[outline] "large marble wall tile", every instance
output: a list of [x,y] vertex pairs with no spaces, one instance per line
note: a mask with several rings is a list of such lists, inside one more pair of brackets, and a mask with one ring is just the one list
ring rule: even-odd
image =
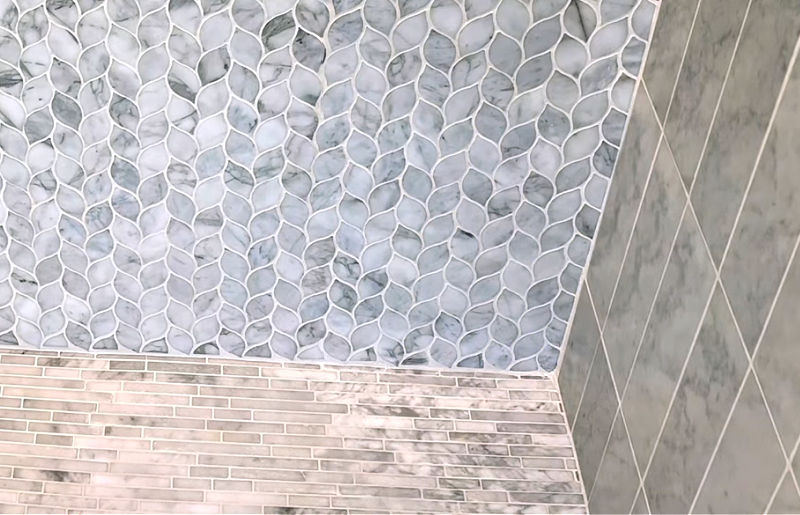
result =
[[553,371],[556,364],[617,155],[657,4],[652,0],[487,0],[147,0],[0,1],[0,186],[5,209],[0,210],[0,342],[34,348],[220,355],[235,357],[380,363],[390,365]]
[[595,354],[589,374],[583,399],[572,429],[573,436],[579,461],[580,468],[586,491],[590,491],[594,483],[607,440],[618,408],[618,403],[609,369],[607,364],[605,352],[601,346]]
[[[731,304],[748,348],[752,352],[762,331],[764,322],[800,232],[800,175],[796,164],[800,161],[800,126],[796,117],[800,111],[800,66],[796,66],[791,73],[775,120],[767,140],[750,189],[732,238],[729,251],[721,272]],[[759,274],[751,274],[751,270],[759,270]]]
[[721,100],[692,194],[692,198],[701,227],[708,241],[715,262],[719,264],[732,231],[734,222],[782,83],[800,30],[800,18],[797,14],[797,3],[793,0],[762,0],[752,2]]
[[800,306],[800,262],[796,257],[791,265],[773,311],[762,342],[754,359],[754,366],[760,379],[764,394],[785,447],[791,448],[800,435],[800,375],[798,368],[800,361],[800,345],[798,345],[798,306]]
[[653,30],[652,40],[643,76],[647,83],[649,92],[660,120],[665,120],[672,93],[680,68],[681,62],[689,37],[694,17],[700,0],[673,0],[662,3],[658,21]]
[[665,127],[665,131],[682,177],[688,189],[692,182],[727,70],[729,66],[749,1],[745,0],[702,0],[697,13],[696,25],[700,30],[693,31],[688,44],[684,61],[679,75]]
[[702,514],[715,513],[763,513],[785,468],[785,460],[778,443],[767,411],[755,380],[751,374],[746,380],[726,430],[692,512]]
[[635,422],[629,429],[639,466],[645,468],[654,447],[656,439],[701,319],[713,285],[716,275],[695,219],[691,212],[687,210],[672,251],[631,375],[622,403],[622,408],[626,417]]
[[607,448],[597,474],[597,478],[588,500],[590,513],[629,513],[633,506],[639,485],[639,479],[629,439],[622,417],[618,414],[612,429]]
[[674,237],[678,229],[686,200],[680,177],[666,146],[660,145],[631,241],[603,332],[612,368],[617,384],[624,385],[633,363],[634,355],[644,330],[650,308],[656,292],[660,277],[668,258]]
[[632,109],[625,143],[620,152],[601,222],[598,230],[589,268],[587,270],[587,281],[592,287],[594,304],[602,325],[605,319],[636,215],[650,171],[650,166],[656,151],[660,135],[660,129],[651,104],[644,89],[639,88]]
[[572,424],[580,402],[588,376],[590,367],[597,348],[600,343],[600,333],[588,289],[584,287],[577,304],[574,315],[558,376],[558,381],[567,419]]
[[[687,513],[746,372],[748,364],[735,324],[721,289],[717,287],[714,293],[665,424],[662,436],[657,445],[645,482],[645,486],[650,506],[654,513]],[[637,425],[644,420],[636,417],[631,423]],[[665,338],[665,346],[674,343]]]

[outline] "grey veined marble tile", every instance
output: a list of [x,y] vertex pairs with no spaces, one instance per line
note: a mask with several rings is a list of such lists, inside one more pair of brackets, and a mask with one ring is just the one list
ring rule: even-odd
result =
[[652,1],[483,1],[165,0],[100,2],[33,0],[0,5],[0,196],[0,342],[24,347],[220,355],[258,358],[374,362],[402,365],[551,371],[555,368],[619,148],[655,6]]
[[[753,376],[749,375],[745,382],[726,429],[694,506],[693,513],[747,513],[764,512],[785,467],[785,459],[779,446],[765,405]],[[747,445],[755,439],[759,442],[759,446]]]

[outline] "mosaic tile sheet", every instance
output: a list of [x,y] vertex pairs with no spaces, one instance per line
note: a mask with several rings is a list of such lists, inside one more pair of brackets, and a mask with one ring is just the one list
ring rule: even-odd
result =
[[22,347],[220,355],[279,359],[381,362],[396,365],[553,371],[614,163],[656,5],[649,0],[327,0],[0,0],[0,343]]

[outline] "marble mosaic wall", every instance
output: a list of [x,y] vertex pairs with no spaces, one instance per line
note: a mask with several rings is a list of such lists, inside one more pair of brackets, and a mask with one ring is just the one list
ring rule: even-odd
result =
[[0,187],[0,342],[24,347],[199,354],[306,360],[375,361],[398,365],[553,371],[616,157],[656,5],[652,0],[328,0],[0,0]]

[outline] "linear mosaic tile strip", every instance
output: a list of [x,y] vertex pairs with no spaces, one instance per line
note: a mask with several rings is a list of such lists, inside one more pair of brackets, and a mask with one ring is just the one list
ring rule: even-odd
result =
[[0,172],[3,202],[0,208],[0,342],[22,347],[215,355],[442,367],[553,370],[611,174],[656,6],[651,0],[399,0],[167,0],[0,0]]

